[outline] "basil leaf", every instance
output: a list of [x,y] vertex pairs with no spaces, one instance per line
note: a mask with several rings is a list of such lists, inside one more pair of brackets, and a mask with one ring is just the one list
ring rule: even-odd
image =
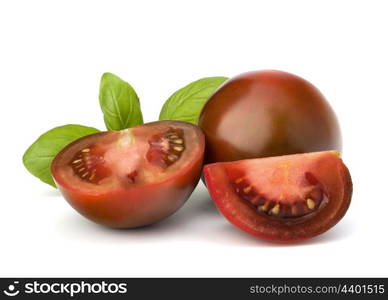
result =
[[104,73],[101,79],[100,86],[99,99],[100,105],[104,115],[104,120],[107,130],[120,130],[132,127],[143,123],[143,119],[140,107],[139,99],[135,91],[128,83],[111,73]]
[[99,132],[99,130],[91,127],[70,124],[54,128],[41,135],[26,151],[23,156],[23,161],[24,165],[30,173],[44,182],[55,187],[56,186],[51,175],[50,167],[53,159],[66,145],[84,136]]
[[159,116],[159,120],[177,120],[189,122],[196,124],[200,113],[204,105],[208,99],[218,87],[229,78],[224,77],[208,77],[197,80],[191,83],[177,91],[167,100],[163,106]]

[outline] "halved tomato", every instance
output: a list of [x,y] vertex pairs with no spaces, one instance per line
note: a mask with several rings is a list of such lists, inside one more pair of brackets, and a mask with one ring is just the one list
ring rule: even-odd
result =
[[349,206],[352,194],[352,183],[349,171],[335,151],[328,151],[264,158],[243,160],[239,161],[209,164],[204,167],[204,176],[211,196],[221,213],[233,224],[242,230],[256,237],[268,240],[279,241],[295,241],[313,237],[326,231],[333,226],[343,217]]
[[202,166],[204,147],[204,136],[197,126],[185,122],[173,121],[158,121],[119,131],[113,131],[97,133],[82,138],[65,147],[54,159],[51,168],[55,182],[66,199],[79,213],[95,222],[114,227],[138,227],[156,222],[170,215],[180,208],[190,195],[198,182]]

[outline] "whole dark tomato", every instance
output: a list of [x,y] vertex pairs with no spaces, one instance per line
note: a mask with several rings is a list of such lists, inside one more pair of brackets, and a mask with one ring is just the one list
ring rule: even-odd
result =
[[289,155],[209,164],[204,167],[204,176],[211,196],[221,213],[233,224],[245,232],[259,238],[274,241],[297,241],[309,238],[325,232],[336,224],[345,214],[350,204],[352,193],[352,183],[349,171],[335,151],[309,153]]
[[84,216],[97,223],[115,227],[125,228],[142,226],[156,222],[172,214],[181,207],[188,198],[197,184],[202,167],[204,148],[204,137],[200,129],[196,126],[188,123],[176,121],[162,121],[142,125],[121,131],[112,131],[93,134],[82,138],[65,147],[54,159],[51,168],[54,179],[59,189],[71,206]]
[[205,105],[201,113],[198,123],[206,137],[205,163],[207,163],[299,153],[330,150],[341,150],[341,136],[339,126],[335,114],[328,103],[318,89],[304,79],[286,72],[276,71],[257,71],[242,74],[229,80],[214,93]]

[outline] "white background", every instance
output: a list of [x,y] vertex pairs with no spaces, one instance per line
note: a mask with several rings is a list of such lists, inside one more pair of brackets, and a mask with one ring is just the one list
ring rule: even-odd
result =
[[[387,241],[388,217],[388,142],[388,58],[388,8],[385,1],[166,1],[15,1],[1,1],[0,8],[0,92],[1,115],[0,224],[0,276],[311,276],[388,276]],[[145,121],[155,120],[164,101],[177,89],[196,79],[207,76],[233,76],[245,71],[257,69],[279,69],[295,73],[314,83],[327,97],[339,117],[344,139],[344,159],[351,171],[354,184],[354,196],[348,214],[335,228],[317,238],[294,245],[277,245],[257,240],[240,232],[219,215],[201,182],[185,206],[171,218],[154,226],[135,230],[113,230],[96,225],[78,215],[54,189],[33,177],[23,168],[22,155],[27,148],[41,133],[58,125],[77,123],[105,129],[98,103],[99,80],[103,72],[113,72],[129,82],[140,95]]]

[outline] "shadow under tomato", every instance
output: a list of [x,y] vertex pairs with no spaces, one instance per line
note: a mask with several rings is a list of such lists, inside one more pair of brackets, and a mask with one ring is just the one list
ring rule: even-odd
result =
[[[264,247],[290,247],[305,246],[337,242],[348,238],[354,231],[354,227],[346,218],[338,224],[328,231],[316,237],[307,240],[296,242],[273,242],[259,239],[247,234],[231,224],[219,213],[214,203],[211,199],[205,186],[203,185],[198,187],[196,192],[189,201],[191,202],[173,217],[162,222],[169,222],[173,221],[178,223],[189,224],[190,232],[194,232],[199,239],[205,239],[212,243],[223,244],[233,246]],[[206,228],[200,228],[199,223],[206,224]]]
[[43,191],[41,194],[43,197],[56,197],[61,196],[61,194],[58,189],[51,187],[53,188],[49,188]]
[[324,244],[336,242],[347,239],[350,236],[355,232],[355,227],[349,221],[345,219],[335,226],[328,231],[318,236],[311,239],[295,243],[294,242],[295,246],[304,245],[309,245]]
[[[354,227],[346,219],[342,221],[336,226],[327,232],[314,238],[305,241],[288,243],[271,242],[258,239],[243,232],[234,226],[228,223],[225,219],[218,211],[215,205],[211,199],[205,187],[199,186],[195,191],[186,204],[177,212],[166,219],[151,225],[136,228],[126,229],[122,229],[112,228],[97,224],[86,219],[73,211],[68,213],[60,223],[61,230],[73,238],[77,238],[99,243],[103,240],[109,240],[114,242],[125,243],[137,242],[154,244],[166,242],[172,239],[179,240],[198,240],[216,244],[237,247],[288,247],[307,246],[337,242],[347,238],[354,232]],[[53,194],[58,190],[52,190]]]
[[338,242],[347,238],[354,232],[353,227],[347,222],[342,222],[330,230],[316,237],[298,242],[273,242],[259,239],[249,235],[241,231],[236,227],[230,224],[224,222],[223,224],[218,224],[218,226],[214,228],[214,231],[209,239],[209,241],[216,243],[221,243],[226,245],[235,246],[264,247],[289,247],[310,246]]
[[68,214],[59,222],[58,226],[61,233],[68,236],[69,238],[96,244],[103,244],[107,243],[116,244],[129,244],[133,243],[140,244],[156,244],[162,240],[167,241],[174,230],[174,224],[157,224],[135,228],[122,229],[109,227],[95,223],[74,212],[69,214]]

